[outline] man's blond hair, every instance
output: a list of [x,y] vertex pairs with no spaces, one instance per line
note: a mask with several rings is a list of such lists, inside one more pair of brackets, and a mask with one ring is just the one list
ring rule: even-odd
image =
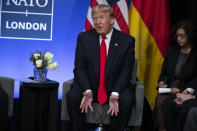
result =
[[91,11],[92,16],[93,16],[95,12],[108,12],[110,17],[113,18],[114,18],[114,15],[112,7],[108,5],[100,4],[102,5],[98,5],[92,8],[92,13]]

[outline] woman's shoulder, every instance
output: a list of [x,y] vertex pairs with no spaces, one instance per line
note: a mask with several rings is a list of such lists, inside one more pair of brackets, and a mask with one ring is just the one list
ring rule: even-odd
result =
[[167,53],[168,54],[174,53],[181,50],[180,49],[178,46],[172,46],[168,48]]

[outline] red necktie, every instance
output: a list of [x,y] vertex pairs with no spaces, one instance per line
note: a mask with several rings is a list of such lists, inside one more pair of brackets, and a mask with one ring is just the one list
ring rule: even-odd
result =
[[102,41],[100,47],[100,75],[99,86],[97,94],[97,99],[101,106],[102,105],[107,101],[107,94],[105,86],[105,68],[106,64],[107,52],[106,48],[105,39],[107,38],[106,36],[102,36]]

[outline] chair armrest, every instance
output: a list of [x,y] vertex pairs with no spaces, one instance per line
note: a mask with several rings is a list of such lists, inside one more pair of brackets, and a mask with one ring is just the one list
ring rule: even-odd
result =
[[141,126],[142,120],[143,111],[144,97],[144,86],[142,82],[137,81],[136,85],[135,94],[136,99],[134,100],[136,101],[134,107],[133,107],[131,116],[130,120],[128,124],[130,126]]
[[73,84],[73,79],[66,81],[63,83],[62,94],[62,100],[61,115],[61,120],[69,120],[68,110],[67,103],[67,92],[70,90],[71,86],[72,82]]

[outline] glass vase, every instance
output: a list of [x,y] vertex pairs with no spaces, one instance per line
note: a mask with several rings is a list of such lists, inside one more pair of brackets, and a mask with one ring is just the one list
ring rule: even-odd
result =
[[34,80],[42,82],[45,82],[47,79],[47,75],[48,69],[47,68],[41,69],[35,67],[34,70]]

